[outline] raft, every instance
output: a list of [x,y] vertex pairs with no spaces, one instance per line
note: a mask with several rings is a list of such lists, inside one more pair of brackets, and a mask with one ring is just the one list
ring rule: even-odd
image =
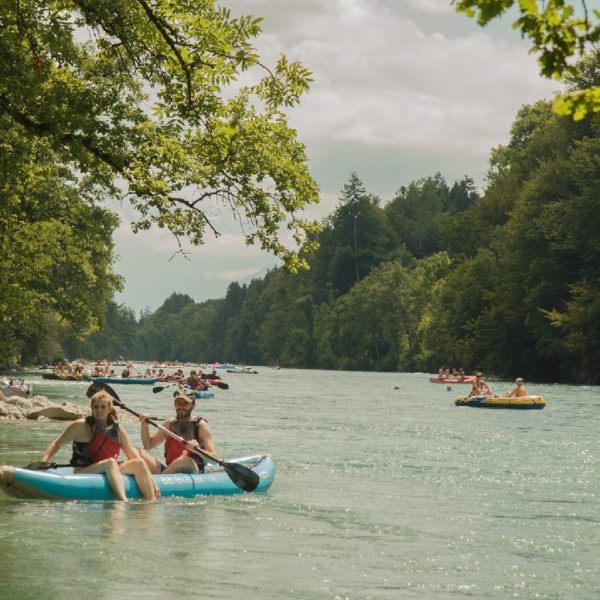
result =
[[70,375],[65,375],[52,372],[50,373],[42,373],[42,378],[45,379],[51,380],[72,381],[83,381],[84,377],[80,376]]
[[[6,494],[17,498],[32,499],[103,501],[116,499],[109,486],[104,474],[74,473],[72,467],[61,467],[45,470],[32,470],[11,466],[0,466],[0,489]],[[173,497],[191,498],[206,495],[230,495],[244,492],[231,481],[227,474],[221,467],[209,465],[205,473],[195,474],[158,474],[153,476],[160,489],[162,498]],[[254,493],[264,493],[271,487],[275,474],[275,465],[271,457],[266,454],[232,459],[228,462],[238,462],[251,468],[260,476],[260,482]],[[142,499],[141,493],[132,475],[123,475],[127,497],[133,499]]]
[[455,406],[466,406],[484,408],[513,409],[543,409],[545,406],[545,399],[541,396],[510,397],[496,396],[460,396],[455,401]]
[[450,377],[441,378],[437,376],[428,377],[431,383],[450,384],[472,384],[475,379],[475,375],[466,375],[462,378]]
[[106,383],[109,384],[141,384],[150,385],[157,382],[161,379],[157,377],[150,378],[134,377],[101,377],[83,376],[86,381]]

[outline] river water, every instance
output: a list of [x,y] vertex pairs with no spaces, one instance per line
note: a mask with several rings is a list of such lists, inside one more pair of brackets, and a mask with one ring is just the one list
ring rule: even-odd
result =
[[[273,455],[279,471],[268,494],[120,503],[55,502],[14,500],[0,494],[0,598],[81,600],[88,593],[97,598],[271,600],[276,599],[518,598],[599,599],[600,483],[600,400],[599,387],[527,384],[529,392],[544,395],[548,406],[542,411],[485,410],[454,406],[453,399],[468,387],[430,384],[426,375],[259,369],[258,375],[226,374],[229,390],[216,390],[216,398],[198,401],[196,413],[208,418],[222,458],[265,452]],[[66,425],[47,422],[0,422],[0,463],[22,465],[40,458],[45,447]],[[170,416],[172,396],[166,391],[155,395],[148,386],[118,386],[120,398],[134,410]],[[32,376],[36,393],[85,405],[85,384],[47,381]],[[136,446],[140,441],[138,424],[129,422],[125,425]],[[512,389],[510,382],[492,382],[497,393]],[[56,457],[67,462],[70,451],[65,447]]]

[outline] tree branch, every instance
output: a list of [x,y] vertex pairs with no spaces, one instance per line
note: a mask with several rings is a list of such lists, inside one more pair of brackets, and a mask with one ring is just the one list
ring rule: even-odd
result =
[[[167,29],[171,27],[163,21],[156,15],[145,1],[146,0],[137,0],[138,4],[142,7],[148,18],[154,25],[164,40],[171,49],[180,64],[186,80],[186,86],[188,105],[190,109],[193,107],[191,75],[187,64],[181,54],[174,39],[168,34]],[[177,34],[172,29],[171,30],[172,34]]]

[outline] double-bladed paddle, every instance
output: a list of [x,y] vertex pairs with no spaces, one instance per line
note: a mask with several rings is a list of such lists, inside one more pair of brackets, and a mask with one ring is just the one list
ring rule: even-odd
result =
[[62,467],[69,467],[73,465],[69,464],[58,464],[54,462],[42,461],[34,461],[26,466],[25,469],[32,470],[45,470],[54,469]]
[[[247,492],[251,492],[255,490],[260,483],[260,479],[257,473],[245,465],[220,460],[199,448],[187,448],[191,451],[200,456],[204,459],[222,466],[229,477],[234,484],[241,489]],[[107,392],[113,399],[114,404],[127,411],[139,418],[140,414],[126,406],[120,399],[118,395],[111,386],[103,382],[93,382],[88,388],[86,395],[89,399],[96,393],[103,390]],[[147,422],[167,435],[186,445],[188,441],[161,425],[147,418]]]
[[[169,387],[175,386],[180,387],[179,384],[175,384],[158,385],[153,387],[153,393],[157,393]],[[210,383],[209,380],[209,385],[215,386],[225,390],[229,389],[229,384],[222,382]]]

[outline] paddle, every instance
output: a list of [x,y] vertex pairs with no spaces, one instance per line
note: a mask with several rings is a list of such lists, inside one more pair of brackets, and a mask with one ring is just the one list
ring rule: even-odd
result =
[[[160,392],[169,387],[181,387],[177,384],[168,384],[166,385],[162,385],[154,386],[152,392],[156,393]],[[211,385],[215,385],[221,389],[229,389],[229,385],[224,382],[216,382],[218,383],[210,384]]]
[[53,469],[61,467],[69,467],[73,465],[69,464],[58,464],[54,462],[40,461],[34,461],[26,466],[25,469],[34,470],[42,470]]
[[[248,467],[244,465],[220,460],[207,453],[199,448],[187,449],[200,456],[204,459],[222,466],[229,477],[234,484],[241,489],[247,492],[251,492],[256,489],[260,481],[258,474]],[[108,384],[101,382],[94,382],[88,388],[86,395],[89,398],[99,391],[104,390],[113,398],[113,403],[139,418],[140,414],[126,406],[120,399],[117,393]],[[167,435],[186,445],[189,442],[168,429],[153,421],[148,418],[147,422]]]
[[213,380],[209,380],[209,384],[215,386],[219,387],[220,389],[227,390],[229,389],[229,384],[226,383],[221,381],[217,381],[213,383],[210,381],[215,381]]

